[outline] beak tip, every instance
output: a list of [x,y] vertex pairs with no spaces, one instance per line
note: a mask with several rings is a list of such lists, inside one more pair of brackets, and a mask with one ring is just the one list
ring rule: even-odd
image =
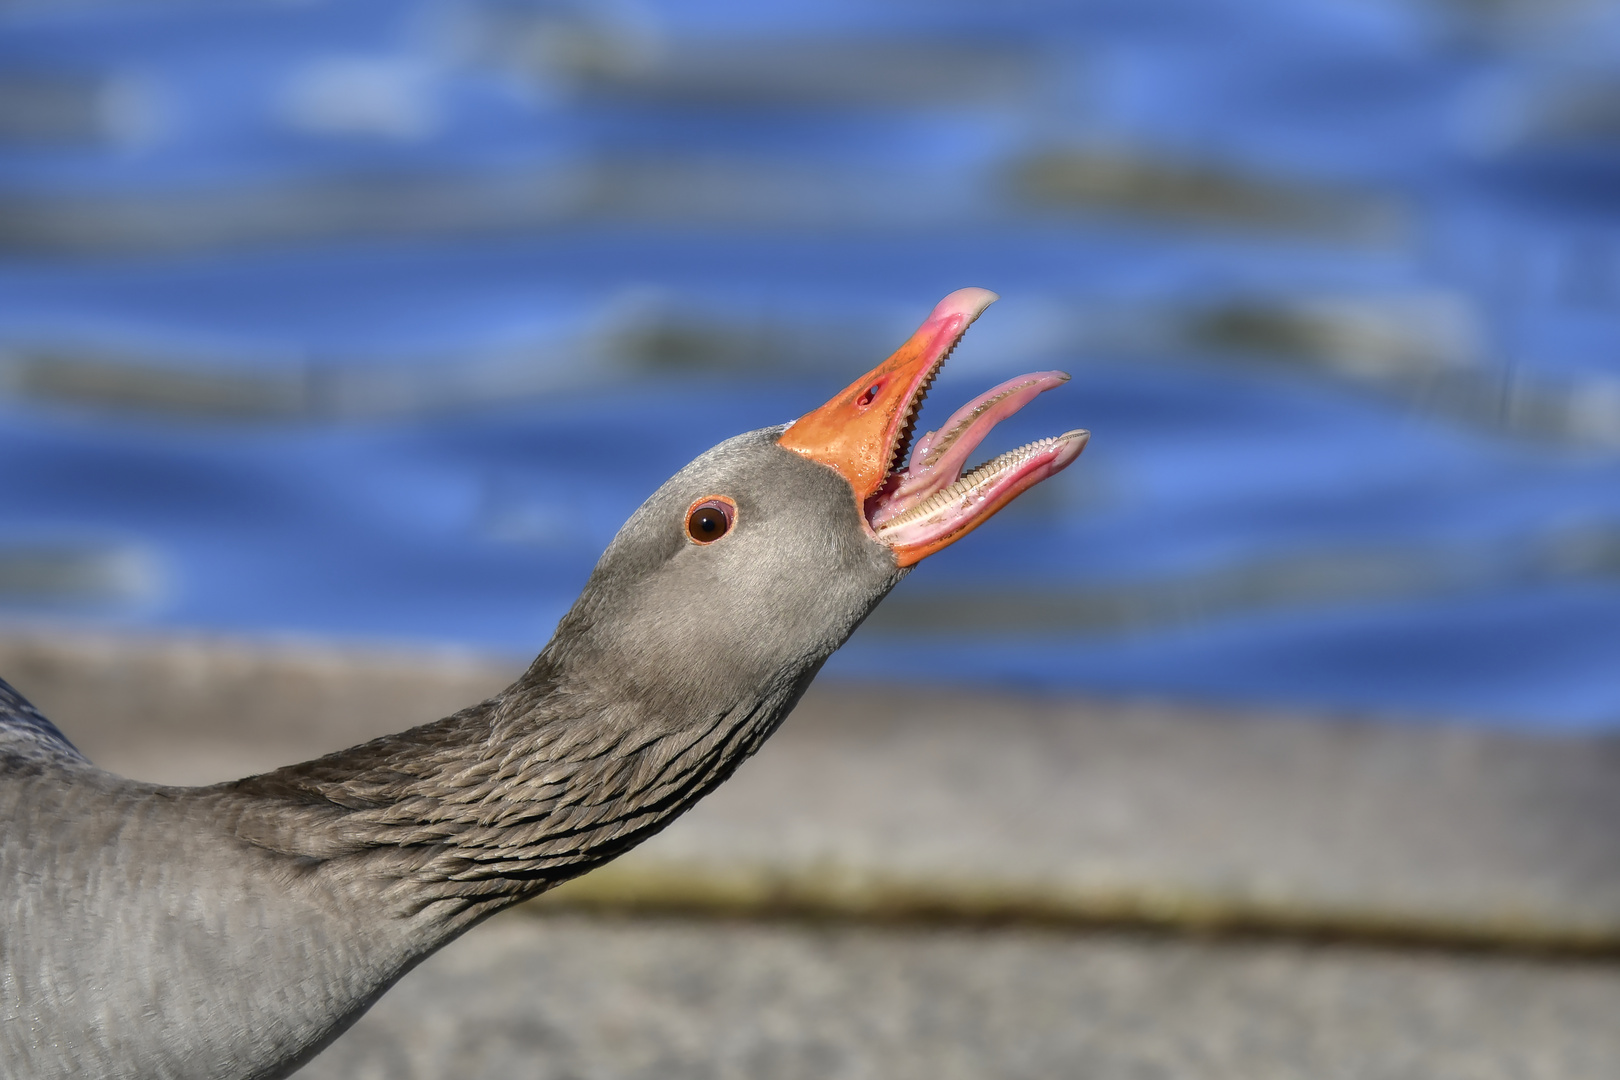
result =
[[963,316],[968,324],[974,321],[983,311],[1000,298],[998,294],[987,289],[975,287],[969,287],[954,291],[937,304],[931,315],[930,320],[959,316]]

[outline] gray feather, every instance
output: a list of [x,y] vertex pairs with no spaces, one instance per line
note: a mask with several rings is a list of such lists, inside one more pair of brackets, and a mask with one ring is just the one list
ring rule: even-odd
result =
[[[553,638],[524,676],[497,696],[438,722],[270,773],[208,788],[164,788],[123,779],[91,767],[51,724],[0,682],[0,1074],[22,1076],[283,1077],[321,1050],[412,966],[486,916],[588,870],[654,834],[724,779],[778,727],[823,663],[903,574],[888,549],[865,533],[849,486],[836,472],[776,446],[779,427],[735,438],[707,452],[661,487],[621,529]],[[694,545],[683,534],[686,507],[714,493],[734,499],[738,518],[730,534],[712,545]]]
[[6,759],[10,758],[19,763],[52,761],[65,763],[88,764],[87,760],[56,727],[4,679],[0,679],[0,776],[8,768]]

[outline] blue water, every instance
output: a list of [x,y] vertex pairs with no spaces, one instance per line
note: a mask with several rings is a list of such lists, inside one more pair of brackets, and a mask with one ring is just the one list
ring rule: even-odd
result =
[[947,291],[982,284],[1006,297],[976,326],[935,389],[926,422],[1019,371],[1058,366],[1076,377],[997,430],[988,451],[1077,425],[1095,432],[1082,461],[913,574],[828,668],[842,675],[1202,700],[1554,730],[1620,726],[1620,79],[1620,15],[1606,5],[1274,0],[999,5],[94,2],[7,5],[0,20],[0,611],[4,621],[461,644],[516,653],[538,648],[624,517],[670,472],[721,437],[798,416],[888,353]]

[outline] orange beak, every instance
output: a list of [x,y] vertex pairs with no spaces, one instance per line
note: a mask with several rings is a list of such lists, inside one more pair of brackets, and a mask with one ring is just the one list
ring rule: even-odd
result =
[[910,431],[928,384],[969,325],[999,296],[982,288],[965,288],[947,295],[906,343],[883,362],[819,408],[796,420],[779,439],[779,445],[836,469],[851,484],[859,510],[880,489],[891,471],[903,464],[897,459],[908,449]]
[[1005,452],[968,471],[967,459],[995,425],[1041,393],[1069,381],[1060,371],[1034,372],[1005,382],[960,408],[936,430],[925,434],[912,453],[912,436],[919,408],[936,374],[969,325],[998,297],[985,289],[969,288],[948,295],[902,348],[827,403],[791,424],[778,439],[781,446],[836,470],[850,485],[863,528],[892,551],[899,567],[908,567],[970,533],[1024,491],[1062,470],[1075,460],[1087,444],[1089,433],[1079,428]]

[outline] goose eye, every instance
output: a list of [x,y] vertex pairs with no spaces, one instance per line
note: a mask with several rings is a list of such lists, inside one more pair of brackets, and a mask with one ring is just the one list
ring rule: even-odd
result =
[[729,531],[735,519],[736,505],[728,498],[721,496],[702,499],[692,505],[687,514],[686,526],[689,537],[696,543],[709,544],[719,539]]

